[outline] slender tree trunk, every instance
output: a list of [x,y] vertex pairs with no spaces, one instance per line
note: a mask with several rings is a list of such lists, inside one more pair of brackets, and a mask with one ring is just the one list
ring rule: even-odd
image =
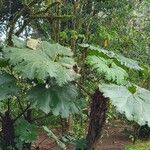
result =
[[[55,40],[58,44],[59,42],[59,37],[61,25],[61,21],[62,20],[58,19],[54,21],[55,27]],[[59,4],[57,4],[56,9],[57,16],[60,16],[61,14],[61,5]]]
[[108,106],[108,98],[106,98],[102,95],[104,94],[98,90],[100,89],[97,89],[93,95],[92,98],[91,106],[90,119],[88,131],[87,138],[87,148],[85,149],[90,150],[94,150],[97,144],[99,139],[101,136],[103,127],[105,123],[106,117],[106,113]]
[[64,135],[68,133],[68,128],[67,119],[65,118],[60,117],[61,128],[61,132],[63,136]]
[[67,120],[68,124],[68,131],[69,133],[73,133],[73,128],[74,122],[72,114],[71,116],[70,114]]

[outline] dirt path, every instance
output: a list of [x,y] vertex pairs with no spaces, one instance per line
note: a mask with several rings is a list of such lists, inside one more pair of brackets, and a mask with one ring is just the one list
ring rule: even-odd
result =
[[39,137],[36,143],[32,146],[32,150],[60,150],[60,149],[55,142],[56,141],[54,141],[47,136],[46,133],[41,133],[40,132]]
[[97,150],[124,150],[126,145],[131,144],[131,141],[128,136],[126,132],[125,133],[125,128],[127,128],[123,125],[119,125],[121,124],[113,126],[108,126],[105,128],[104,135],[100,141],[98,145]]
[[[97,147],[97,150],[124,150],[125,146],[132,143],[131,142],[131,141],[125,132],[125,130],[126,126],[119,123],[120,124],[111,125],[107,125],[104,130],[103,136],[99,143]],[[60,150],[60,149],[56,144],[56,143],[48,138],[45,134],[41,134],[37,142],[34,146],[33,150]],[[40,146],[39,147],[39,149],[35,149],[36,145]],[[69,148],[66,150],[73,150],[73,148]]]

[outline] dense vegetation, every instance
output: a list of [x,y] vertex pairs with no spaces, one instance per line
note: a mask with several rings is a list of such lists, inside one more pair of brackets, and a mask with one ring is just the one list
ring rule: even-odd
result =
[[[133,142],[141,136],[148,137],[149,135],[150,120],[149,116],[150,112],[150,83],[150,71],[149,67],[150,63],[150,46],[149,33],[150,27],[149,4],[149,0],[106,0],[75,0],[0,0],[0,34],[1,38],[0,45],[0,122],[1,129],[0,136],[0,148],[3,150],[18,150],[25,149],[30,150],[32,145],[38,139],[39,130],[46,133],[51,138],[59,145],[61,149],[66,149],[67,144],[72,144],[77,150],[84,149],[91,150],[96,148],[106,122],[118,118],[122,118],[129,124],[135,126],[136,131],[133,135]],[[61,128],[62,132],[60,136],[53,134],[52,127],[59,130]],[[34,148],[39,150],[39,144]]]

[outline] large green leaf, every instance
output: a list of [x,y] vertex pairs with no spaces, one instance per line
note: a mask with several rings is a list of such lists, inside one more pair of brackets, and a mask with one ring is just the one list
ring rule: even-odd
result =
[[150,115],[149,117],[150,111],[150,91],[147,90],[139,87],[137,86],[126,87],[124,86],[120,86],[112,84],[109,85],[103,84],[104,85],[100,85],[99,88],[104,94],[104,96],[109,97],[114,105],[116,106],[117,110],[121,113],[125,113],[127,119],[136,121],[138,123],[141,125],[148,123],[149,127],[150,125]]
[[52,59],[57,57],[58,55],[65,56],[73,56],[73,52],[71,52],[71,49],[63,46],[57,43],[55,44],[50,44],[50,43],[46,41],[42,41],[40,46],[37,48],[43,50],[46,54],[52,58]]
[[13,36],[12,41],[13,39],[13,43],[15,47],[24,48],[26,46],[26,42],[20,39],[16,36]]
[[16,137],[22,142],[28,143],[35,142],[37,139],[38,134],[38,130],[36,126],[33,124],[31,124],[27,121],[23,119],[19,119],[19,121],[18,119],[16,123],[15,121],[15,127]]
[[91,45],[89,47],[90,50],[94,50],[100,53],[102,53],[109,57],[110,58],[116,57],[115,56],[116,54],[114,52],[110,51],[107,50],[102,48]]
[[[70,49],[62,46],[58,44],[51,44],[45,41],[43,41],[37,48],[37,49],[26,48],[8,47],[3,49],[5,58],[7,58],[16,71],[26,78],[33,79],[37,78],[35,79],[45,80],[49,77],[54,78],[56,81],[60,86],[70,81],[72,81],[78,77],[78,76],[72,68],[72,67],[75,63],[72,57],[71,57],[73,53],[72,53]],[[31,43],[32,45],[32,39],[31,41],[30,45]],[[33,48],[34,44],[34,42],[32,46]]]
[[105,78],[106,80],[116,82],[118,84],[122,84],[126,81],[125,80],[128,76],[127,72],[123,69],[115,64],[114,62],[109,59],[108,60],[101,57],[95,56],[88,56],[87,59],[88,64],[90,64],[93,68],[97,70],[98,73],[106,75],[105,76]]
[[4,59],[3,55],[0,51],[0,67],[6,67],[8,65],[8,61]]
[[97,54],[102,57],[106,57],[109,58],[114,59],[115,62],[119,65],[123,65],[130,69],[139,70],[143,70],[143,68],[138,64],[140,63],[132,59],[125,57],[121,55],[119,55],[111,51],[101,48],[100,47],[87,44],[80,44],[81,47],[85,48],[85,47],[87,48],[91,51],[93,51],[97,52],[93,54],[96,55],[97,55]]
[[0,100],[2,100],[10,98],[13,96],[14,96],[18,94],[19,90],[18,86],[16,84],[16,79],[12,76],[8,74],[3,73],[5,74],[0,74]]
[[51,111],[52,111],[54,115],[59,115],[59,114],[63,117],[68,117],[69,115],[70,114],[77,113],[79,110],[75,102],[76,99],[78,94],[77,95],[77,91],[75,87],[76,86],[70,85],[65,85],[61,87],[55,86],[47,88],[46,89],[45,85],[40,85],[42,86],[37,86],[32,88],[27,95],[27,98],[32,102],[33,106],[34,106],[40,109],[46,113],[48,113]]
[[121,55],[116,55],[115,57],[121,64],[126,66],[127,67],[131,69],[138,70],[143,70],[143,69],[139,64],[139,62],[129,58],[125,57]]

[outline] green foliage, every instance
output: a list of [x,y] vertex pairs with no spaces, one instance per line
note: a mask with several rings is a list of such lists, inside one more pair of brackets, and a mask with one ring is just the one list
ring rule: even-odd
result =
[[[37,140],[37,136],[38,134],[36,125],[30,123],[26,120],[22,119],[23,114],[26,115],[27,108],[24,110],[26,103],[31,103],[32,111],[32,116],[35,115],[33,110],[41,110],[45,113],[51,113],[57,116],[59,115],[64,118],[69,116],[70,114],[79,113],[79,107],[77,100],[78,92],[76,87],[70,82],[75,80],[79,75],[72,69],[75,63],[71,49],[60,45],[61,44],[52,44],[46,41],[31,39],[26,42],[21,40],[16,37],[13,37],[14,47],[4,47],[1,52],[0,59],[0,67],[4,67],[4,62],[6,62],[5,68],[2,68],[0,76],[0,100],[9,99],[14,100],[8,102],[11,103],[11,107],[15,106],[20,107],[13,110],[9,110],[10,104],[4,108],[7,108],[12,117],[19,117],[14,121],[15,129],[14,127],[16,145],[18,149],[23,149],[23,147],[31,144]],[[45,127],[44,129],[48,132],[48,136],[54,138],[57,144],[63,149],[65,149],[65,145],[51,132]],[[22,114],[20,117],[20,109]],[[9,73],[3,73],[7,71]],[[27,101],[21,101],[23,100],[29,100]],[[17,86],[20,85],[20,88]]]
[[[74,134],[75,138],[80,139],[85,137],[86,129],[86,123],[82,125],[81,126],[81,120],[77,121],[79,122],[76,121],[78,119],[74,120],[77,122],[74,123],[73,128],[75,135]],[[82,122],[84,122],[83,118],[80,117],[82,120]],[[86,118],[87,120],[87,115]],[[83,113],[82,116],[83,117]]]
[[139,62],[129,58],[125,57],[122,55],[115,53],[112,51],[111,51],[101,48],[100,47],[87,44],[80,44],[79,46],[83,47],[84,48],[88,48],[89,52],[90,55],[94,55],[106,58],[113,59],[114,62],[118,65],[122,67],[126,66],[127,68],[137,70],[143,70],[143,69],[139,64]]
[[[125,114],[128,120],[133,120],[137,122],[138,124],[143,125],[148,124],[150,127],[150,116],[149,118],[150,110],[150,101],[149,99],[150,95],[150,91],[147,90],[136,86],[130,88],[129,88],[131,85],[128,87],[124,86],[120,86],[112,84],[102,84],[104,85],[99,85],[100,90],[103,92],[104,92],[104,96],[109,97],[111,100],[113,105],[115,105],[118,111]],[[136,87],[136,90],[135,88]]]
[[[60,2],[55,0],[36,1],[24,0],[17,0],[11,5],[12,0],[9,1],[1,0],[0,4],[0,23],[2,26],[0,29],[5,31],[9,38],[11,38],[11,34],[16,32],[20,27],[26,32],[20,35],[25,38],[30,34],[27,28],[33,29],[33,33],[37,33],[40,38],[40,33],[45,32],[47,36],[51,35],[56,41],[61,41],[64,45],[68,45],[71,47],[76,47],[77,42],[86,41],[102,47],[107,47],[109,50],[86,44],[82,45],[88,52],[87,62],[91,67],[86,75],[86,66],[83,64],[81,84],[82,84],[84,90],[85,82],[88,82],[88,90],[91,92],[104,77],[106,82],[111,82],[122,85],[132,78],[137,82],[136,78],[131,76],[132,72],[126,72],[133,69],[136,75],[138,71],[143,71],[143,69],[138,62],[117,54],[111,51],[118,51],[132,58],[149,63],[149,37],[147,33],[149,29],[149,25],[144,26],[149,19],[148,14],[148,7],[145,9],[144,3],[148,3],[148,1],[118,0],[112,1],[96,0],[83,2],[63,1],[63,7],[59,6],[55,8],[56,4],[60,4]],[[23,86],[22,93],[23,97],[27,92],[27,97],[33,105],[34,107],[42,110],[46,113],[52,112],[55,115],[61,115],[62,117],[66,117],[71,113],[76,113],[80,104],[77,104],[75,100],[77,96],[76,88],[70,84],[70,81],[74,81],[78,76],[72,68],[75,63],[73,58],[74,56],[79,60],[81,64],[85,62],[84,60],[80,60],[84,54],[85,51],[79,51],[75,48],[74,53],[68,48],[64,47],[59,44],[52,44],[46,41],[34,40],[29,40],[31,44],[22,41],[15,37],[13,39],[14,47],[6,47],[0,55],[0,67],[7,67],[6,70],[11,74],[17,76],[19,73],[19,77],[17,81],[18,84]],[[111,98],[112,97],[113,104],[127,114],[129,119],[133,117],[135,121],[145,123],[148,119],[146,114],[149,108],[148,98],[149,94],[143,89],[136,86],[125,87],[120,85],[118,90],[114,85],[111,90],[108,91],[107,96]],[[17,95],[16,80],[14,78],[14,82],[2,83],[3,79],[0,82],[0,100],[10,98]],[[28,133],[24,133],[19,127],[21,135],[18,136],[24,139],[28,138],[32,140],[32,139]],[[66,21],[70,14],[75,15],[75,18],[71,18],[68,22]],[[80,140],[78,149],[84,145],[84,141]],[[149,74],[146,69],[141,74],[145,74],[149,79]],[[67,14],[66,20],[61,21],[63,14]],[[45,128],[51,137],[52,135],[57,142],[56,137],[49,131]],[[144,116],[144,120],[139,120],[139,115]],[[141,106],[146,110],[142,115]],[[98,74],[96,74],[91,70],[96,70]],[[54,14],[54,18],[50,18],[52,14]],[[31,81],[34,81],[35,85],[31,84]],[[77,126],[76,125],[77,130],[82,134]],[[24,28],[27,22],[28,27]],[[23,7],[26,11],[21,11]],[[10,33],[8,33],[8,29],[10,29]],[[146,79],[144,82],[148,83]],[[59,13],[58,19],[56,18]],[[93,82],[90,77],[95,81]],[[10,65],[8,67],[8,61]],[[93,86],[91,88],[91,82]],[[27,123],[25,123],[28,128]]]
[[[102,78],[104,76],[106,81],[112,82],[118,84],[118,85],[111,85],[113,84],[104,85],[104,84],[99,86],[100,90],[100,91],[104,92],[104,96],[109,97],[111,100],[113,105],[115,105],[117,110],[121,113],[125,113],[126,116],[128,120],[133,120],[137,122],[138,124],[143,125],[148,123],[149,127],[150,125],[150,120],[148,115],[150,112],[150,100],[149,102],[150,92],[147,90],[139,87],[135,85],[126,85],[129,80],[128,76],[130,76],[128,74],[130,70],[134,70],[139,71],[144,74],[147,74],[148,70],[143,67],[140,66],[138,62],[131,59],[107,50],[94,46],[87,44],[80,44],[80,46],[87,49],[88,51],[87,62],[91,67],[97,71],[99,77],[99,74]],[[121,86],[117,86],[119,85],[123,85]],[[99,83],[101,82],[100,80]]]
[[36,141],[37,140],[38,132],[37,127],[33,124],[31,124],[27,121],[23,119],[19,119],[15,124],[16,131],[16,135],[17,139],[15,140],[19,140],[16,142],[20,143],[18,142],[27,143],[31,143]]
[[[15,70],[24,77],[32,80],[35,79],[41,80],[44,82],[48,77],[53,78],[55,79],[57,84],[61,86],[64,84],[69,83],[67,82],[72,81],[78,77],[78,75],[73,71],[72,67],[75,63],[71,56],[73,55],[70,49],[62,46],[58,44],[51,44],[47,43],[49,42],[43,41],[37,48],[35,44],[35,49],[26,48],[8,47],[4,48],[3,50],[5,58],[7,58],[12,66],[14,66],[14,70]],[[35,42],[31,43],[33,48]],[[15,45],[19,45],[18,43]]]
[[4,73],[2,74],[0,74],[0,100],[4,100],[9,98],[13,98],[12,97],[17,95],[19,92],[19,88],[16,84],[17,80],[12,76],[8,74]]
[[78,94],[77,93],[77,89],[72,85],[66,85],[61,87],[55,86],[46,88],[45,85],[38,85],[40,86],[33,87],[29,92],[27,95],[27,98],[30,99],[34,106],[35,106],[40,109],[46,113],[48,113],[51,111],[52,111],[54,115],[59,115],[59,114],[63,117],[68,117],[71,112],[71,114],[78,113],[79,111],[79,107],[77,106],[77,102],[75,102],[76,99]]
[[92,45],[86,44],[80,44],[81,47],[86,48],[87,48],[89,52],[89,56],[87,58],[87,63],[91,65],[94,70],[95,68],[100,75],[104,75],[105,79],[105,80],[113,82],[119,84],[125,84],[128,78],[128,73],[126,72],[127,68],[137,70],[143,70],[143,69],[139,64],[138,62],[131,59],[125,57],[121,55],[119,55],[111,51],[106,50]]
[[119,54],[117,54],[113,52],[102,48],[87,44],[80,44],[79,46],[83,48],[87,49],[88,53],[87,59],[87,63],[92,67],[92,69],[96,70],[98,74],[99,77],[100,75],[100,79],[103,79],[104,77],[105,81],[107,81],[112,82],[121,85],[121,84],[123,85],[127,83],[127,80],[132,80],[128,78],[130,76],[129,72],[130,70],[134,70],[137,72],[139,71],[143,73],[143,74],[147,72],[147,69],[145,69],[139,65],[139,62],[123,56]]
[[26,42],[22,40],[15,36],[14,35],[12,40],[13,40],[14,47],[22,48],[26,47]]
[[0,51],[0,69],[1,67],[5,67],[9,64],[7,62],[3,57],[3,55]]
[[105,75],[105,79],[109,81],[116,82],[118,84],[123,84],[127,78],[128,76],[127,72],[125,70],[118,66],[110,59],[107,60],[101,57],[93,56],[88,56],[87,60],[90,65],[95,69],[96,69],[98,73],[103,74]]
[[126,146],[125,150],[150,150],[150,142],[146,142],[138,141],[137,142],[135,145]]
[[75,150],[82,150],[86,149],[86,146],[87,142],[85,138],[76,138],[73,136],[66,135],[68,136],[63,136],[62,139],[63,141],[69,144],[73,145]]
[[[36,49],[42,49],[42,51],[44,51],[50,58],[55,60],[58,55],[61,56],[68,57],[72,57],[73,55],[73,53],[70,48],[65,47],[57,43],[55,44],[50,44],[50,43],[46,41],[42,41],[38,48]],[[72,60],[73,64],[74,64],[73,58]],[[58,60],[59,62],[59,59]]]
[[78,149],[83,150],[86,148],[87,143],[86,139],[82,138],[83,139],[75,140],[73,144],[74,145],[76,150],[80,150]]
[[143,69],[139,64],[139,62],[129,58],[125,57],[121,55],[116,55],[115,59],[116,58],[122,65],[124,65],[130,69],[139,70],[143,70]]
[[75,113],[80,112],[75,101],[77,97],[77,91],[76,87],[67,82],[72,81],[78,76],[72,68],[75,63],[72,57],[73,54],[70,49],[62,46],[58,44],[51,44],[46,41],[41,41],[33,39],[27,42],[28,49],[24,47],[24,42],[14,36],[14,43],[16,47],[7,47],[3,49],[4,56],[9,62],[15,71],[24,77],[31,80],[37,79],[42,85],[40,84],[30,89],[27,94],[27,99],[29,99],[35,107],[41,110],[46,113],[53,112],[53,114],[58,115],[60,114],[63,117],[67,117],[71,113]]

